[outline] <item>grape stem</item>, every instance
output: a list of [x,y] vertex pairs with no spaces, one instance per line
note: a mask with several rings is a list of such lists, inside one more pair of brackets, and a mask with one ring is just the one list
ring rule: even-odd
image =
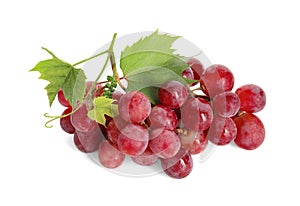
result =
[[106,50],[90,57],[80,61],[72,65],[74,67],[85,62],[95,58],[104,54],[108,53],[109,51],[110,50]]
[[[85,100],[87,100],[91,99],[92,95],[92,92],[94,89],[101,76],[102,76],[104,71],[107,66],[107,65],[112,53],[113,53],[113,46],[117,35],[116,32],[113,36],[109,49],[85,59],[74,64],[72,65],[74,66],[78,65],[94,58],[104,54],[106,53],[108,54],[105,62],[102,68],[101,69],[99,74],[96,79],[93,83],[87,94],[85,98]],[[46,113],[43,115],[47,118],[51,118],[50,120],[45,123],[45,127],[48,128],[52,128],[53,126],[54,125],[49,125],[51,122],[57,119],[62,118],[69,116],[74,113],[83,105],[85,101],[82,101],[76,108],[75,110],[74,110],[70,113],[64,115],[56,116],[52,116],[47,113]],[[91,109],[91,105],[87,104],[87,106],[89,110]],[[42,48],[44,49],[49,53],[52,55],[48,49]],[[55,56],[53,54],[53,57],[57,57]]]
[[121,82],[120,79],[119,75],[117,71],[115,58],[113,50],[113,48],[112,46],[109,50],[110,61],[113,72],[113,75],[115,79],[121,88],[125,91],[126,89]]

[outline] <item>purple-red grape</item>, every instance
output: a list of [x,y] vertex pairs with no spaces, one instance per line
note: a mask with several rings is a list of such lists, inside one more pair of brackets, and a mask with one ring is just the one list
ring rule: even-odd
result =
[[188,97],[188,92],[186,87],[181,83],[177,81],[171,81],[164,83],[159,89],[158,93],[159,99],[162,105],[166,106],[172,109],[176,109],[182,106],[186,101]]
[[124,161],[125,157],[126,156],[122,153],[108,142],[108,141],[104,140],[106,141],[102,141],[99,147],[98,152],[98,157],[100,162],[104,167],[112,169],[112,168],[116,168],[121,165]]
[[128,124],[127,126],[122,129],[117,141],[118,149],[125,154],[131,156],[136,156],[140,155],[144,152],[147,147],[149,138],[149,134],[148,130],[144,127],[140,125]]
[[193,130],[198,131],[198,130],[202,131],[207,129],[210,127],[213,117],[213,111],[211,107],[208,102],[200,98],[190,98],[183,106],[181,111],[181,115],[182,121],[185,127],[191,130]]
[[151,129],[160,128],[162,127],[167,129],[170,130],[174,130],[176,127],[178,123],[177,117],[175,112],[169,108],[165,106],[161,105],[157,105],[153,107],[151,112],[147,120],[147,122],[149,125]]
[[241,115],[233,118],[237,128],[237,135],[234,141],[237,146],[244,149],[248,150],[252,150],[258,148],[263,142],[265,138],[265,129],[263,124],[259,118],[253,114],[251,113],[245,113]]
[[119,112],[122,118],[126,121],[130,123],[133,123],[137,124],[143,122],[149,115],[151,111],[151,104],[149,100],[143,93],[136,91],[130,91],[122,96],[119,101],[118,106]]
[[236,91],[236,95],[237,94],[240,100],[241,104],[240,108],[241,110],[249,113],[253,113],[261,111],[265,106],[266,102],[266,95],[262,88],[261,88],[258,86],[253,84],[250,84],[239,87]]
[[164,128],[160,128],[151,131],[150,136],[149,146],[151,150],[152,150],[154,154],[161,158],[170,158],[174,156],[179,150],[181,146],[181,143],[178,135],[173,131],[168,130]]
[[147,147],[145,151],[140,155],[135,157],[131,157],[132,160],[136,163],[143,166],[148,166],[152,165],[156,163],[158,159],[158,156],[155,155],[149,147]]
[[104,139],[104,136],[100,128],[98,126],[91,131],[89,132],[85,132],[75,131],[74,138],[74,142],[77,148],[81,151],[85,153],[89,153],[93,152],[97,150],[102,139]]
[[209,130],[208,129],[207,137],[210,141],[216,145],[226,145],[230,143],[231,141],[235,139],[237,134],[237,130],[236,126],[234,122],[231,118],[225,118],[218,116],[214,116],[213,121]]
[[189,152],[182,148],[181,148],[177,154],[173,157],[168,159],[161,159],[161,164],[164,171],[167,175],[173,178],[179,179],[183,178],[187,176],[191,173],[193,166],[193,160]]
[[[75,130],[75,129],[72,124],[71,122],[70,115],[65,117],[64,117],[60,119],[60,125],[64,132],[65,131],[66,133],[73,134],[74,134]],[[62,114],[63,115],[64,115],[68,114],[72,112],[72,108],[70,107],[66,108]]]
[[128,124],[125,120],[124,121],[120,115],[118,115],[112,119],[108,124],[106,129],[107,133],[108,139],[113,145],[117,145],[117,141],[119,136],[121,132],[120,131]]
[[188,151],[193,155],[198,154],[203,151],[206,147],[208,143],[208,140],[206,136],[206,132],[204,131],[198,131],[198,132],[191,130],[185,130],[180,134],[180,138],[182,146],[182,147]]
[[200,80],[200,78],[204,72],[204,68],[201,62],[197,59],[192,57],[192,59],[191,57],[187,63],[190,67],[193,73],[194,80]]
[[61,88],[58,92],[57,97],[58,95],[58,100],[61,105],[67,107],[71,107],[70,103],[67,101],[65,97],[62,89]]
[[223,65],[217,64],[213,65],[212,65],[206,69],[201,77],[200,83],[203,91],[206,95],[212,98],[216,95],[227,91],[231,91],[234,85],[234,77],[232,73],[228,68]]
[[77,131],[85,132],[89,132],[91,131],[98,126],[97,122],[93,120],[91,120],[88,116],[88,111],[86,105],[87,104],[83,104],[78,110],[71,115],[71,120],[72,124]]
[[213,98],[212,105],[213,110],[220,116],[223,117],[231,117],[235,115],[236,115],[240,108],[240,100],[238,96],[235,93],[231,92],[225,92],[217,95]]

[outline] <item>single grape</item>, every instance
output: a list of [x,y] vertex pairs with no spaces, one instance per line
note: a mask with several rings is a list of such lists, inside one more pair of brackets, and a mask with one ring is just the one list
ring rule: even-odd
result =
[[137,124],[143,122],[149,115],[151,111],[151,104],[149,100],[143,93],[136,91],[130,91],[122,96],[119,101],[118,106],[119,112],[122,118],[126,121],[130,123],[135,123]]
[[153,107],[151,112],[147,120],[147,122],[149,125],[151,129],[153,129],[163,127],[170,130],[174,130],[176,127],[178,123],[177,117],[175,112],[169,108],[165,106],[161,105],[157,105]]
[[181,115],[182,121],[185,127],[191,130],[193,130],[198,131],[198,130],[202,131],[207,129],[210,127],[213,117],[213,111],[211,107],[208,102],[200,98],[190,98],[183,106],[181,111]]
[[194,79],[194,75],[192,70],[190,67],[186,69],[182,72],[182,77],[189,79],[193,79],[192,80]]
[[97,150],[102,139],[104,139],[104,136],[102,132],[99,127],[97,127],[92,130],[93,131],[87,132],[75,131],[74,138],[74,142],[77,148],[81,151],[86,153],[90,153],[95,151]]
[[131,157],[132,160],[136,163],[143,166],[148,166],[152,165],[156,163],[158,159],[158,156],[155,155],[149,147],[147,147],[145,151],[140,155],[135,157]]
[[230,118],[224,118],[216,115],[213,119],[213,121],[209,130],[208,129],[207,137],[211,142],[217,145],[225,145],[229,144],[232,140],[236,138],[237,133],[237,129],[235,124],[233,120]]
[[238,96],[235,93],[231,92],[226,92],[218,94],[213,98],[212,104],[212,107],[213,109],[219,116],[224,117],[231,117],[235,115],[236,115],[240,108],[240,100]]
[[248,150],[252,150],[258,148],[263,142],[265,138],[265,129],[263,124],[259,118],[253,114],[249,113],[245,113],[241,115],[233,118],[237,128],[237,135],[234,141],[238,147]]
[[98,158],[100,163],[105,167],[110,169],[119,167],[124,161],[125,157],[126,156],[122,153],[108,142],[108,141],[105,140],[104,142],[103,140],[99,147],[98,152]]
[[187,63],[190,67],[193,73],[194,80],[200,80],[200,78],[204,72],[204,68],[201,62],[197,59],[192,57],[192,58],[189,59]]
[[237,94],[241,102],[240,110],[250,113],[253,113],[261,111],[265,106],[266,102],[266,95],[262,88],[261,88],[258,86],[253,84],[250,84],[239,87],[236,91],[236,95]]
[[58,92],[57,97],[58,95],[58,100],[61,105],[67,107],[71,107],[70,103],[67,101],[65,97],[62,89],[61,88]]
[[202,131],[198,131],[198,132],[191,130],[182,130],[184,131],[180,133],[180,138],[182,147],[188,151],[193,155],[198,154],[203,151],[206,147],[208,143],[208,139],[206,137],[206,132]]
[[122,129],[117,141],[117,144],[120,151],[127,155],[132,156],[136,156],[140,155],[144,152],[147,147],[149,138],[149,134],[148,130],[144,127],[140,125],[128,124],[127,126]]
[[[60,125],[64,132],[65,131],[66,133],[73,134],[74,134],[75,130],[75,129],[72,124],[71,122],[70,115],[62,118],[60,118]],[[69,107],[61,114],[64,115],[68,114],[72,112],[72,108],[70,107]]]
[[124,121],[120,115],[118,115],[112,119],[108,124],[106,129],[107,133],[108,139],[113,145],[117,145],[117,141],[119,136],[121,132],[120,131],[128,124],[125,120]]
[[193,160],[189,152],[182,148],[181,148],[177,154],[173,157],[168,159],[161,159],[161,164],[164,171],[167,175],[173,178],[179,179],[183,178],[187,176],[191,173],[193,166]]
[[150,133],[150,137],[149,146],[151,150],[152,150],[154,154],[161,158],[170,158],[174,156],[179,150],[181,146],[180,140],[178,136],[175,132],[168,130],[164,128],[161,128],[153,130]]
[[171,81],[164,83],[159,89],[158,93],[159,99],[162,105],[166,106],[172,109],[176,109],[182,106],[186,101],[188,97],[188,95],[187,88],[181,83],[177,81]]
[[88,114],[88,110],[87,109],[86,104],[83,104],[78,110],[71,115],[71,120],[72,124],[77,131],[85,132],[89,132],[93,130],[98,125],[96,121],[90,119],[87,114]]
[[223,65],[218,64],[214,64],[207,68],[201,77],[200,83],[203,91],[206,95],[212,98],[216,95],[227,91],[231,91],[234,85],[234,77],[232,73],[228,68]]

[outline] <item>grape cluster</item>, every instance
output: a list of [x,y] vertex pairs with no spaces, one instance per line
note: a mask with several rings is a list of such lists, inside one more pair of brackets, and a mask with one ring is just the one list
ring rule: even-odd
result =
[[[130,91],[126,93],[116,91],[111,95],[118,107],[119,114],[113,118],[107,117],[107,125],[101,125],[87,116],[88,108],[85,103],[71,115],[60,119],[60,125],[64,131],[74,135],[74,143],[79,150],[86,153],[98,151],[99,162],[106,168],[116,168],[122,164],[127,155],[136,163],[145,166],[150,166],[161,160],[161,167],[168,176],[175,178],[183,178],[191,173],[193,166],[193,160],[191,155],[195,155],[204,151],[209,142],[218,145],[226,145],[233,142],[239,147],[248,150],[256,149],[263,143],[265,136],[265,131],[263,123],[254,113],[261,111],[266,103],[266,96],[264,92],[259,86],[252,84],[245,85],[232,92],[234,85],[234,77],[231,71],[223,65],[212,65],[205,69],[198,59],[192,58],[187,62],[190,67],[182,72],[182,77],[196,81],[187,86],[180,82],[171,80],[161,85],[158,91],[159,103],[154,105],[149,100],[146,95],[139,91]],[[67,108],[62,114],[69,114],[72,110],[70,104],[66,101],[61,90],[58,94],[58,101]],[[103,95],[98,90],[97,96]]]

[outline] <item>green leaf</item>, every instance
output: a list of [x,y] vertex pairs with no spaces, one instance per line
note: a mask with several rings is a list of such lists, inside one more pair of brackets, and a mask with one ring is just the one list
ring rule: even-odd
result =
[[63,90],[65,97],[69,102],[72,107],[75,107],[78,102],[82,102],[84,97],[86,86],[86,82],[85,84],[86,77],[82,69],[78,69],[74,68],[71,64],[65,62],[56,57],[53,53],[48,50],[44,48],[42,49],[46,50],[52,57],[52,59],[48,59],[40,62],[32,69],[29,71],[37,71],[41,74],[39,78],[49,81],[49,84],[45,88],[47,91],[50,107],[51,107],[54,100],[60,88]]
[[169,60],[173,56],[164,55],[169,54],[173,55],[174,50],[171,47],[175,40],[179,38],[177,35],[173,37],[167,34],[159,34],[157,30],[149,36],[142,38],[131,46],[127,46],[122,52],[121,55],[120,66],[122,70],[125,75],[137,69],[142,68],[148,66],[159,66]]
[[112,117],[116,116],[118,113],[118,108],[117,104],[113,104],[113,103],[115,100],[102,96],[94,99],[93,104],[94,102],[94,108],[90,111],[88,113],[88,117],[93,120],[94,120],[103,125],[107,124],[106,123],[106,120],[105,115]]
[[158,102],[158,96],[157,92],[159,87],[164,83],[168,81],[175,80],[183,83],[184,84],[190,83],[190,81],[182,77],[182,72],[188,67],[187,63],[187,58],[174,53],[175,50],[171,48],[173,43],[180,37],[177,36],[173,37],[167,34],[160,34],[156,31],[148,36],[140,39],[139,41],[130,46],[128,46],[123,50],[121,55],[120,66],[128,82],[127,91],[136,90],[143,92],[149,99],[152,103],[157,104]]

